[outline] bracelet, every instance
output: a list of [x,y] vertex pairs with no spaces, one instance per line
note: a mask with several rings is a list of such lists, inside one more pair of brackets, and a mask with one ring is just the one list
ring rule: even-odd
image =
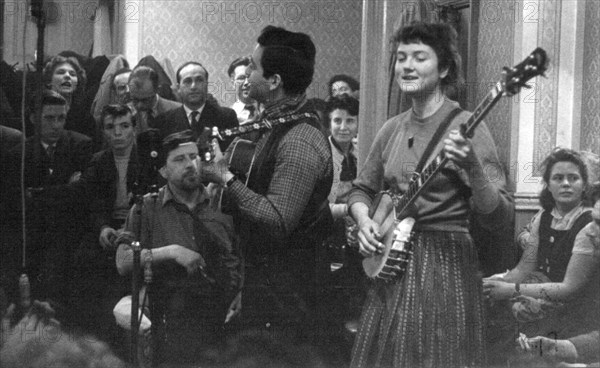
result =
[[230,187],[238,178],[237,179],[237,175],[233,175],[233,177],[228,180],[225,185],[226,188]]

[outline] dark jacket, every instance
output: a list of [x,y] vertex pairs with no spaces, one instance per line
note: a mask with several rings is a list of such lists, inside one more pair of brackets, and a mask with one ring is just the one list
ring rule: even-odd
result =
[[[236,114],[234,110],[229,108],[220,106],[214,101],[208,99],[199,118],[198,124],[191,127],[195,135],[198,136],[202,133],[204,128],[210,128],[216,127],[222,130],[239,126]],[[167,112],[158,116],[150,126],[159,130],[163,138],[170,134],[184,130],[191,129],[187,115],[183,106]],[[228,139],[220,143],[221,150],[223,151],[231,144],[232,139]]]
[[[116,185],[118,176],[113,154],[111,150],[104,150],[95,154],[92,158],[80,181],[77,186],[81,187],[81,193],[89,197],[90,224],[94,233],[98,234],[103,226],[111,224],[113,208],[117,194],[117,189]],[[127,192],[131,193],[138,174],[138,160],[136,150],[132,149],[127,169]]]

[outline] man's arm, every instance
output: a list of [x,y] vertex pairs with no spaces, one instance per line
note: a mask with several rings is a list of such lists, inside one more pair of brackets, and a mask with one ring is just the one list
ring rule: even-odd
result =
[[[126,275],[132,272],[133,264],[133,252],[130,241],[135,238],[135,234],[139,234],[142,239],[148,239],[152,229],[144,218],[140,219],[140,215],[138,209],[139,204],[135,204],[131,209],[125,224],[125,230],[117,241],[118,245],[116,259],[116,266],[120,275]],[[200,254],[177,244],[168,245],[151,249],[143,249],[141,252],[140,263],[142,270],[146,263],[146,260],[150,258],[147,253],[152,251],[152,265],[156,265],[168,262],[174,262],[185,268],[188,274],[199,272],[205,267],[205,263]]]
[[248,219],[253,223],[264,228],[274,239],[284,239],[296,229],[308,202],[319,180],[331,165],[331,158],[328,146],[324,146],[322,151],[317,143],[320,138],[328,145],[317,129],[298,129],[296,134],[291,134],[298,128],[293,128],[282,140],[278,148],[273,176],[266,195],[260,195],[246,187],[240,181],[235,181],[228,190],[229,194],[237,204],[244,218]]

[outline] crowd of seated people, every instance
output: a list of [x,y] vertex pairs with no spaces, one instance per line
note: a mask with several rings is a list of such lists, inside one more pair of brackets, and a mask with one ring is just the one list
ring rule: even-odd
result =
[[[126,331],[116,325],[113,307],[130,292],[130,278],[152,279],[140,295],[141,309],[151,321],[153,359],[165,365],[202,363],[206,366],[295,366],[320,367],[348,365],[368,282],[362,271],[355,221],[348,208],[348,197],[357,176],[358,81],[347,75],[336,75],[329,80],[327,101],[305,98],[314,70],[315,48],[308,36],[269,26],[262,32],[252,55],[235,59],[226,70],[235,86],[236,100],[230,109],[208,93],[209,71],[197,60],[186,61],[174,72],[172,81],[154,58],[148,57],[134,67],[122,56],[91,61],[66,52],[49,59],[43,71],[44,91],[28,91],[27,101],[40,94],[40,106],[30,105],[27,118],[30,127],[39,126],[39,137],[28,127],[23,147],[20,130],[0,125],[0,306],[3,318],[0,358],[1,366],[76,366],[121,367],[128,358]],[[557,148],[544,160],[541,208],[516,240],[524,255],[509,272],[484,279],[483,287],[490,314],[488,363],[501,366],[600,361],[598,338],[600,327],[600,184],[593,185],[588,163],[574,150]],[[270,132],[250,135],[257,152],[255,166],[248,172],[235,171],[229,164],[236,154],[238,140],[231,137],[214,141],[206,136],[207,129],[228,130],[265,118],[286,120]],[[22,272],[29,274],[32,296],[45,302],[34,302],[31,309],[7,307],[21,298],[17,280]],[[21,329],[61,334],[70,338],[24,339]],[[133,276],[133,243],[141,240],[140,273]],[[207,146],[214,160],[205,162]],[[543,350],[544,360],[532,357]],[[225,214],[219,204],[227,203]]]

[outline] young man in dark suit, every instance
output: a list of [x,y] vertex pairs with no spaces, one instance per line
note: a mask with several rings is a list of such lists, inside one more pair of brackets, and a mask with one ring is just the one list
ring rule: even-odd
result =
[[[204,129],[216,127],[220,130],[239,126],[236,114],[232,109],[220,106],[214,98],[208,94],[208,72],[199,62],[189,61],[180,66],[176,74],[178,92],[183,106],[160,115],[150,127],[159,129],[161,136],[165,137],[176,132],[191,129],[196,137],[203,133]],[[231,141],[220,142],[220,147],[224,151]]]
[[[75,205],[66,205],[63,201],[47,194],[48,189],[77,181],[91,158],[92,148],[92,140],[83,134],[64,129],[68,109],[66,100],[59,94],[50,90],[43,91],[39,122],[35,110],[31,115],[31,121],[40,124],[39,142],[34,135],[25,141],[25,155],[24,186],[26,190],[26,218],[28,246],[27,263],[33,288],[32,292],[36,298],[48,298],[61,302],[65,301],[69,280],[68,270],[72,245],[76,243],[81,233],[82,221],[84,217],[83,206]],[[7,221],[11,232],[21,228],[21,188],[20,184],[21,154],[22,147],[20,143],[10,151],[8,159],[9,164],[6,189],[9,193]],[[15,233],[17,241],[21,236]]]

